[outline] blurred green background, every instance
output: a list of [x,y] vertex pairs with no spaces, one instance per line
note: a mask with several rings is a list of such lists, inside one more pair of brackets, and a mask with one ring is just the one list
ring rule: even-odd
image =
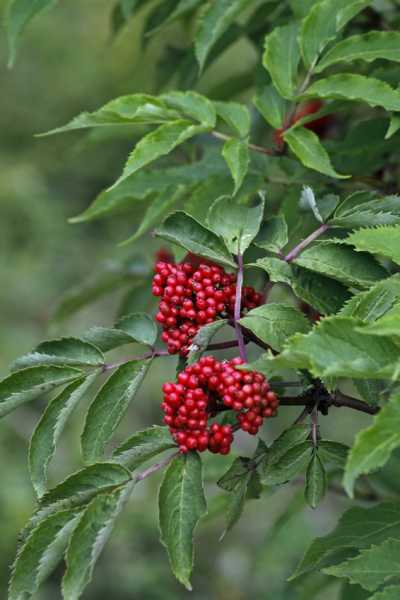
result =
[[[39,18],[25,34],[15,68],[7,70],[7,45],[3,28],[0,39],[1,96],[0,101],[0,205],[1,209],[0,264],[0,307],[1,321],[0,376],[6,376],[10,362],[50,334],[80,334],[91,325],[108,325],[115,320],[125,289],[121,288],[82,311],[65,325],[49,327],[50,317],[60,295],[102,272],[116,272],[120,263],[139,265],[139,271],[150,269],[157,244],[148,235],[134,246],[117,247],[118,243],[133,234],[144,207],[138,206],[126,216],[80,225],[68,225],[67,219],[82,212],[99,192],[116,179],[135,140],[135,130],[121,137],[119,130],[94,135],[70,134],[40,139],[34,135],[63,124],[83,110],[93,110],[114,97],[128,92],[155,92],[155,68],[165,43],[187,41],[188,32],[176,24],[141,47],[140,33],[143,10],[136,21],[113,41],[109,39],[111,3],[107,0],[67,0]],[[223,600],[306,598],[326,582],[333,584],[315,597],[327,600],[343,599],[362,600],[365,596],[355,587],[339,591],[340,584],[318,573],[302,591],[296,587],[281,596],[279,590],[293,570],[311,538],[328,533],[350,502],[339,494],[329,493],[323,505],[315,511],[303,505],[301,485],[282,486],[277,492],[246,505],[245,515],[233,532],[218,542],[224,529],[223,512],[227,499],[214,483],[227,470],[232,458],[204,456],[210,515],[201,522],[196,533],[192,599]],[[158,473],[139,484],[95,569],[94,580],[82,596],[89,600],[148,600],[184,598],[190,594],[173,578],[165,549],[160,545],[157,524],[157,488],[162,475]],[[9,571],[15,554],[18,532],[30,516],[35,503],[27,465],[28,442],[48,397],[21,408],[0,422],[0,598],[5,598]],[[157,361],[113,440],[115,446],[134,432],[161,421],[160,390],[163,381],[170,379],[177,359],[170,357]],[[75,411],[49,469],[50,485],[80,468],[79,437],[89,398]],[[256,62],[255,49],[243,41],[223,54],[196,87],[202,91],[217,87],[222,73],[239,74]],[[368,416],[335,410],[321,425],[324,437],[352,443],[355,431],[371,421]],[[261,436],[270,444],[296,417],[300,409],[284,408],[276,421],[265,424]],[[62,565],[35,596],[33,600],[59,600]],[[235,452],[251,454],[256,440],[237,434]],[[285,291],[273,291],[281,300]],[[128,356],[125,350],[114,356]]]

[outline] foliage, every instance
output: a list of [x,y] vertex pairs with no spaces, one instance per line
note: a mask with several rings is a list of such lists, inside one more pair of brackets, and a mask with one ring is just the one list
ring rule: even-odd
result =
[[[215,295],[229,287],[222,310],[196,304],[198,329],[186,349],[177,338],[168,350],[154,348],[158,342],[150,295],[152,272],[136,261],[99,276],[86,287],[70,290],[60,302],[53,323],[60,323],[97,298],[130,284],[130,291],[112,327],[92,327],[80,337],[62,337],[40,343],[32,352],[14,361],[10,375],[0,382],[0,417],[64,384],[66,388],[50,401],[32,437],[29,455],[32,482],[38,496],[37,508],[23,532],[10,584],[9,600],[22,600],[36,591],[64,558],[66,569],[61,588],[64,600],[77,600],[91,580],[95,564],[136,484],[168,464],[158,496],[161,542],[166,546],[174,574],[189,590],[193,562],[193,532],[207,510],[199,441],[185,448],[176,429],[154,426],[133,435],[109,455],[107,447],[152,364],[168,354],[179,354],[177,370],[179,383],[205,353],[239,347],[243,364],[233,362],[239,382],[252,370],[287,388],[299,388],[299,395],[279,397],[280,411],[293,403],[306,409],[269,447],[261,438],[252,458],[237,455],[218,485],[228,496],[225,536],[240,519],[247,501],[271,493],[290,480],[301,481],[305,471],[304,502],[316,509],[330,490],[378,502],[373,508],[350,507],[330,534],[312,541],[292,579],[323,565],[323,574],[347,579],[381,599],[398,595],[398,491],[392,484],[390,501],[384,501],[367,476],[386,464],[400,443],[398,421],[400,366],[399,204],[395,167],[399,152],[399,76],[394,64],[400,61],[400,35],[394,30],[400,19],[395,11],[367,1],[257,2],[253,0],[165,1],[154,7],[150,1],[119,1],[113,11],[112,36],[138,17],[139,9],[149,9],[144,27],[144,40],[167,27],[194,22],[194,40],[183,48],[167,46],[160,62],[159,94],[128,93],[47,133],[53,134],[82,129],[137,131],[135,145],[118,180],[98,194],[90,207],[71,221],[84,222],[126,211],[146,200],[143,219],[126,243],[135,241],[156,225],[155,236],[167,242],[177,262],[203,260],[237,272],[225,288],[214,289]],[[116,368],[97,393],[88,408],[81,438],[83,469],[47,491],[47,469],[70,415],[97,379]],[[244,39],[253,46],[258,61],[235,81],[224,80],[218,88],[205,90],[201,83],[207,70],[229,48]],[[374,416],[374,423],[358,433],[353,447],[321,437],[318,414],[326,415],[336,407],[347,407]],[[21,35],[32,20],[55,2],[11,0],[5,12],[12,64]],[[207,395],[207,418],[220,418],[223,431],[250,431],[261,412],[241,412],[224,397],[216,404],[209,384]],[[144,354],[109,363],[103,354],[134,342],[148,347]],[[135,470],[156,455],[179,445],[180,450],[138,475]],[[275,392],[264,390],[263,418],[276,417]],[[233,341],[210,343],[224,325],[233,325],[236,336]],[[248,365],[245,345],[251,343],[265,352]],[[343,394],[344,380],[352,380],[360,399]],[[316,102],[306,115],[296,119],[299,103]],[[290,381],[272,380],[271,372],[284,368]],[[309,319],[300,312],[304,302],[320,313]],[[344,470],[343,487],[332,485],[336,470]],[[278,290],[289,285],[290,301],[281,303]],[[228,274],[217,266],[215,285]],[[259,294],[251,287],[263,279],[265,290]],[[290,583],[282,591],[282,598],[292,598]],[[186,285],[199,285],[196,272]],[[230,445],[221,443],[222,454],[228,454]],[[153,295],[161,284],[154,276]],[[311,412],[310,425],[302,423]],[[156,321],[166,322],[161,311]]]

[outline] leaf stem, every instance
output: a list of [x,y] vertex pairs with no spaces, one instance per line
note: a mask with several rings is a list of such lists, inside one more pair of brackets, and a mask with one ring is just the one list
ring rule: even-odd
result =
[[327,224],[323,224],[320,228],[315,231],[309,236],[294,248],[284,259],[285,262],[289,262],[310,243],[316,238],[329,228],[332,227]]
[[275,282],[269,280],[265,288],[260,302],[260,306],[266,304],[269,294]]
[[238,272],[236,288],[236,293],[234,313],[234,321],[235,329],[240,351],[241,358],[246,364],[248,361],[245,346],[242,334],[240,324],[237,322],[240,318],[241,305],[241,301],[243,278],[243,262],[241,253],[240,248],[240,239],[239,237],[238,246]]
[[[248,148],[258,152],[261,153],[273,156],[280,156],[282,151],[278,150],[268,149],[258,146],[251,144],[247,144]],[[231,137],[221,133],[214,130],[212,130],[207,133],[209,133],[214,137],[221,140],[227,141],[232,138]]]
[[168,464],[176,457],[180,454],[180,452],[176,452],[176,453],[165,459],[142,473],[137,477],[136,482],[138,482],[147,477],[151,475]]

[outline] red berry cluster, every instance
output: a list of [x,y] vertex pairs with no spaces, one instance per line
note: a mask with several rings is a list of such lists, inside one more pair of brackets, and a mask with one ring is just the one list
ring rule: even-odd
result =
[[[214,322],[215,317],[224,313],[229,317],[233,317],[236,295],[236,275],[226,273],[223,267],[206,263],[201,263],[198,269],[190,263],[167,264],[166,262],[159,262],[156,267],[157,273],[154,277],[152,291],[153,295],[161,297],[159,304],[159,311],[156,316],[156,320],[162,325],[163,331],[161,339],[168,344],[168,353],[173,354],[179,353],[180,357],[187,356],[192,341],[199,329],[206,324]],[[251,310],[259,305],[262,296],[251,287],[242,287],[241,310]]]
[[270,391],[270,385],[264,381],[264,375],[251,371],[239,371],[234,368],[244,362],[238,357],[229,362],[217,362],[212,355],[200,359],[199,363],[187,367],[178,377],[178,383],[165,383],[163,387],[164,397],[162,408],[165,413],[164,422],[169,426],[171,435],[180,446],[180,451],[185,454],[190,450],[204,451],[208,448],[212,453],[228,454],[233,438],[231,426],[214,423],[207,429],[208,419],[216,415],[223,405],[239,413],[237,417],[243,431],[247,431],[252,435],[256,435],[265,418],[276,417],[279,403],[276,394]]

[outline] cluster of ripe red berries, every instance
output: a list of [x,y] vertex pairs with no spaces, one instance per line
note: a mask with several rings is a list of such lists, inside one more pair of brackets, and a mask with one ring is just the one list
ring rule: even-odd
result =
[[224,407],[230,408],[238,413],[237,418],[243,430],[255,436],[264,419],[277,416],[278,401],[275,392],[270,391],[270,387],[261,374],[245,370],[237,371],[234,366],[244,364],[240,356],[230,361],[217,362],[213,356],[201,357],[199,362],[186,368],[178,377],[178,383],[165,383],[163,387],[164,397],[162,408],[165,413],[164,422],[169,426],[171,435],[179,445],[181,453],[186,453],[190,450],[204,451],[208,448],[212,453],[228,454],[233,438],[231,426],[214,423],[207,429],[208,419],[215,416]]
[[[198,269],[190,263],[169,264],[165,262],[159,262],[156,267],[157,273],[154,277],[152,291],[153,295],[161,297],[159,304],[159,311],[156,316],[156,320],[162,325],[163,331],[161,339],[168,344],[168,353],[173,354],[178,353],[183,357],[188,355],[190,346],[198,330],[206,324],[213,322],[216,317],[224,313],[224,316],[233,317],[236,297],[236,275],[226,273],[224,268],[210,263],[201,263]],[[260,304],[261,296],[251,287],[242,287],[241,310],[252,310]]]

